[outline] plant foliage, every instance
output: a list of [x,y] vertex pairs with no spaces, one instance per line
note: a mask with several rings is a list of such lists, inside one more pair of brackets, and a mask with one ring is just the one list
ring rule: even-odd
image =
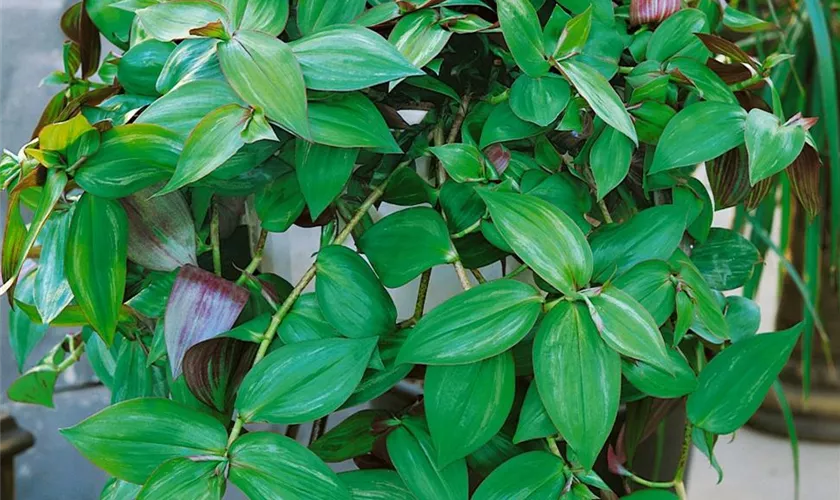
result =
[[[220,498],[230,482],[250,498],[589,499],[608,492],[613,473],[655,488],[626,498],[685,498],[685,457],[692,442],[713,461],[715,438],[745,424],[775,381],[799,337],[801,328],[757,336],[759,309],[749,298],[725,297],[721,292],[755,284],[766,247],[727,228],[711,228],[713,211],[733,206],[752,211],[783,181],[813,217],[819,209],[820,141],[808,131],[816,123],[779,94],[779,70],[795,67],[788,53],[745,50],[730,37],[761,37],[778,26],[716,1],[630,0],[421,0],[83,0],[64,14],[64,66],[45,80],[59,86],[26,146],[1,158],[0,174],[9,199],[2,253],[2,288],[11,303],[11,345],[23,373],[8,391],[10,399],[51,406],[55,379],[85,353],[112,395],[112,406],[61,432],[84,456],[113,476],[102,498]],[[636,446],[677,406],[687,409],[685,449],[674,480],[653,484],[629,471]],[[259,270],[268,233],[285,233],[293,224],[321,232],[321,248],[297,284]],[[423,384],[426,398],[398,412],[362,409],[324,435],[325,419],[339,408],[357,407],[387,392],[405,379]],[[464,290],[426,311],[430,275],[453,267]],[[49,325],[80,328],[33,365],[27,358]],[[400,319],[388,290],[420,281],[415,314]],[[277,433],[246,430],[251,423],[288,424],[288,434],[314,421],[310,448]],[[325,463],[349,459],[363,470],[337,474]],[[712,194],[692,174],[705,162]],[[122,51],[101,57],[101,35]],[[825,25],[814,26],[819,51],[828,41]],[[817,0],[807,3],[810,17],[825,23]],[[238,227],[245,211],[258,239]],[[488,281],[481,272],[501,266],[501,277]],[[836,108],[826,131],[836,136]],[[423,111],[421,120],[409,120],[407,110]],[[384,202],[401,209],[377,214]],[[609,454],[609,470],[595,465]]]

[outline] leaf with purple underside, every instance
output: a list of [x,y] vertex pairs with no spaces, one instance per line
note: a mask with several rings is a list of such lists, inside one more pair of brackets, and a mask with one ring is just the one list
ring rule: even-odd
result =
[[164,331],[173,377],[177,378],[181,373],[181,365],[188,348],[230,330],[247,302],[249,295],[246,290],[222,278],[194,266],[188,265],[181,268],[172,289],[164,318]]
[[190,390],[197,399],[221,412],[226,412],[232,407],[238,386],[252,364],[257,348],[256,344],[231,338],[216,338],[196,344],[186,351],[183,361],[183,371],[186,383]]
[[150,199],[159,189],[160,185],[155,185],[120,200],[128,216],[129,223],[128,256],[130,260],[149,269],[161,271],[171,271],[183,265],[196,263],[195,228],[190,209],[183,194],[178,191]]

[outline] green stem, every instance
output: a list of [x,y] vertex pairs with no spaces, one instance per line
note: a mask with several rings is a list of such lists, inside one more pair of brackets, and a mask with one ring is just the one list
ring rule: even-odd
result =
[[264,251],[267,239],[267,230],[262,230],[259,238],[253,252],[253,256],[251,261],[237,280],[235,284],[242,286],[257,269],[261,263],[264,256]]
[[217,202],[214,196],[211,202],[211,241],[214,271],[217,276],[221,276],[221,265],[220,242],[220,232],[219,211]]
[[424,312],[426,299],[430,283],[432,269],[429,269],[423,273],[419,285],[417,298],[413,318],[416,322],[421,318]]
[[328,419],[328,415],[318,419],[313,422],[311,433],[309,439],[309,444],[310,446],[319,438],[323,436],[326,430]]
[[684,432],[684,437],[677,469],[673,483],[674,483],[674,487],[680,500],[687,500],[687,496],[685,488],[684,479],[687,467],[688,458],[692,443],[693,426],[687,419],[686,422]]
[[521,264],[516,268],[512,271],[504,276],[503,275],[503,279],[509,279],[514,277],[520,274],[528,269],[528,268],[527,264]]
[[480,271],[479,269],[470,269],[470,273],[471,272],[478,282],[480,284],[486,283],[487,281],[486,279]]
[[463,289],[468,290],[472,288],[470,281],[462,262],[458,260],[453,263],[455,270],[460,282]]
[[547,443],[549,448],[552,453],[553,454],[557,456],[562,458],[562,456],[557,445],[556,441],[553,437],[549,436],[551,437],[546,438]]
[[[307,270],[289,295],[273,315],[271,321],[262,338],[252,366],[256,364],[264,358],[280,324],[291,309],[295,302],[315,276],[316,268],[314,262]],[[361,221],[368,211],[384,193],[385,189],[393,174],[393,172],[378,186],[373,190],[336,238],[334,244],[341,245],[350,235],[352,231]],[[241,432],[245,420],[242,416],[238,415],[230,434],[228,441],[228,449]]]
[[84,342],[80,342],[78,346],[72,346],[72,339],[71,342],[71,351],[69,357],[63,360],[56,368],[59,373],[64,371],[78,361],[85,350],[85,346]]
[[604,219],[605,223],[610,224],[614,222],[604,200],[600,199],[598,202],[598,206],[602,215]]
[[630,473],[626,477],[638,484],[651,488],[665,489],[669,488],[673,488],[675,485],[674,481],[661,482],[651,481],[645,479]]

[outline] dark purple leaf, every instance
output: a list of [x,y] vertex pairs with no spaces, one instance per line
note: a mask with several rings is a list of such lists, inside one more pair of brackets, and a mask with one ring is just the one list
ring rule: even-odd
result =
[[806,144],[802,151],[795,161],[786,170],[792,190],[803,207],[809,220],[816,216],[819,212],[821,208],[820,186],[819,186],[821,163],[818,153],[810,146]]
[[187,350],[183,360],[183,371],[186,384],[195,397],[207,405],[221,412],[227,412],[231,407],[235,398],[236,390],[253,362],[257,348],[256,344],[230,338],[215,338],[196,344]]
[[212,338],[230,329],[243,309],[249,297],[248,291],[218,276],[191,265],[185,265],[179,272],[171,292],[164,319],[164,330],[173,378],[177,378],[181,371],[182,361],[188,349],[201,342]]

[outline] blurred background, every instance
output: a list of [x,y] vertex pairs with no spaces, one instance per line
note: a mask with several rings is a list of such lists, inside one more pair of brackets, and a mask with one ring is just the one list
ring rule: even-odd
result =
[[[5,391],[17,375],[17,368],[8,343],[8,306],[4,298],[0,303],[0,411],[11,414],[19,426],[34,435],[35,445],[15,458],[15,484],[18,500],[98,499],[107,476],[78,454],[58,433],[58,429],[74,424],[109,404],[109,394],[97,381],[85,359],[76,364],[59,380],[54,410],[9,402]],[[58,18],[73,2],[69,0],[0,0],[0,147],[16,149],[27,142],[45,104],[57,90],[39,85],[40,80],[60,66],[64,37],[58,27]],[[715,449],[718,460],[724,472],[724,481],[717,485],[717,474],[703,455],[694,452],[689,469],[689,495],[691,499],[752,500],[793,498],[794,479],[790,444],[787,439],[746,428],[734,436],[722,438]],[[840,444],[801,442],[801,499],[840,499]],[[265,268],[295,282],[311,262],[311,255],[318,247],[318,232],[294,227],[290,232],[270,240]],[[777,268],[779,260],[769,253],[758,296],[763,318],[762,331],[773,331],[779,297]],[[453,271],[446,267],[434,270],[428,308],[461,289]],[[413,283],[395,292],[395,300],[403,318],[410,316],[413,311],[417,283]],[[40,357],[68,332],[52,331],[32,355],[32,360]],[[716,226],[729,225],[733,214],[728,211],[716,212]],[[498,277],[498,266],[483,271],[488,278]],[[0,436],[11,437],[12,431],[4,423]],[[2,201],[2,212],[6,210],[5,197]],[[103,55],[110,49],[105,43]]]

